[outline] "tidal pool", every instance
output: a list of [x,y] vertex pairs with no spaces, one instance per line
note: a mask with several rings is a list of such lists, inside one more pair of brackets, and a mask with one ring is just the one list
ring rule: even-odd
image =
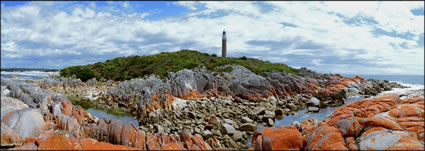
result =
[[114,120],[119,120],[124,123],[126,122],[130,122],[134,124],[137,128],[139,126],[138,123],[137,119],[132,116],[129,114],[117,109],[104,109],[96,108],[92,101],[79,97],[71,96],[67,96],[68,99],[75,105],[79,105],[93,116],[95,116],[100,120],[106,118],[108,118]]

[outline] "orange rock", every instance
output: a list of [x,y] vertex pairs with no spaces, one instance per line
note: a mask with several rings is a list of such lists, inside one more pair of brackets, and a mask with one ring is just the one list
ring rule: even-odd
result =
[[301,130],[303,134],[304,134],[309,131],[312,130],[314,130],[317,126],[318,123],[315,123],[319,121],[318,120],[314,118],[306,120],[304,120],[301,124]]
[[395,108],[391,109],[388,113],[388,115],[392,116],[393,117],[399,117],[400,113],[400,110]]
[[367,130],[363,133],[362,134],[361,136],[364,137],[368,136],[369,134],[374,132],[383,131],[385,130],[385,128],[379,127],[375,127],[371,128]]
[[201,147],[198,146],[194,144],[192,144],[192,146],[188,149],[191,150],[202,150]]
[[159,145],[157,141],[157,136],[155,135],[150,134],[152,133],[148,133],[146,136],[146,149],[151,150],[155,150],[159,149]]
[[66,100],[65,100],[63,101],[62,102],[62,108],[63,106],[62,111],[62,113],[65,115],[72,116],[73,106],[71,102]]
[[192,138],[194,145],[196,145],[200,147],[202,151],[203,150],[212,150],[212,148],[204,141],[203,140],[201,137],[197,136],[193,136]]
[[142,149],[146,149],[145,146],[145,135],[143,131],[139,130],[136,132],[136,134],[135,147],[144,150]]
[[349,136],[353,136],[357,137],[360,133],[363,128],[363,125],[359,124],[359,123],[356,119],[352,118],[346,118],[348,119],[343,119],[338,121],[337,124],[336,124],[339,130],[342,134],[345,137]]
[[77,139],[76,139],[70,134],[64,131],[61,131],[57,132],[53,135],[49,137],[41,142],[40,143],[38,149],[43,150],[81,150],[82,148]]
[[399,109],[399,112],[398,117],[410,117],[412,116],[424,118],[424,111],[423,107],[422,110],[418,105],[414,104],[402,104],[397,106],[397,109]]
[[121,144],[121,136],[123,125],[121,121],[117,120],[111,120],[111,124],[110,122],[108,129],[109,133],[108,133],[109,138],[109,142],[113,144]]
[[108,143],[102,142],[98,142],[97,140],[90,138],[87,138],[79,140],[79,142],[81,145],[83,150],[140,150],[140,149],[132,147],[121,145],[116,145]]
[[183,143],[184,142],[186,148],[188,148],[192,146],[193,142],[193,140],[192,140],[190,135],[189,132],[188,132],[184,130],[180,132],[180,139]]
[[277,129],[268,128],[264,128],[263,136],[262,141],[263,150],[270,150],[268,149],[275,150],[286,150],[293,149],[298,150],[302,148],[303,143],[303,139],[300,133],[296,127],[292,126],[289,126],[285,127],[281,127]]
[[310,150],[348,150],[348,149],[345,143],[344,139],[338,129],[334,127],[328,126],[326,123],[322,122],[315,130],[310,133],[307,133],[304,138],[305,145],[304,148]]
[[127,122],[128,123],[124,123],[123,126],[121,133],[121,145],[133,146],[134,147],[136,139],[136,135],[138,130],[133,123]]
[[263,150],[263,146],[262,148],[263,142],[262,144],[263,140],[262,137],[263,139],[262,135],[257,135],[257,137],[255,139],[255,150]]
[[407,138],[402,139],[399,141],[394,145],[386,149],[387,150],[425,150],[423,143],[419,141],[415,134],[411,136]]
[[403,127],[415,127],[416,126],[425,127],[425,123],[423,122],[399,122],[399,125]]
[[11,150],[37,150],[38,147],[37,146],[35,143],[26,143],[26,144],[21,146],[10,149]]
[[182,150],[185,148],[181,145],[176,143],[169,143],[165,145],[160,147],[160,150]]
[[346,139],[345,137],[345,142],[348,146],[348,149],[351,150],[358,150],[358,148],[356,144],[355,143],[355,138],[353,137],[347,137]]
[[2,146],[5,145],[21,145],[23,142],[22,138],[17,135],[14,131],[5,124],[2,121],[1,124],[1,142]]
[[385,118],[362,118],[359,122],[361,123],[359,124],[370,126],[379,127],[383,127],[388,129],[397,130],[402,130],[402,128],[395,122],[389,119]]
[[402,100],[402,102],[400,103],[405,104],[411,104],[422,101],[423,103],[424,99],[424,98],[420,96],[416,96]]

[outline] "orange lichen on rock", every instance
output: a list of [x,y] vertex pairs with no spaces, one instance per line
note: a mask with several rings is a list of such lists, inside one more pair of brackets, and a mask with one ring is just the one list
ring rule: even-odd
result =
[[199,147],[200,150],[212,150],[212,148],[205,142],[204,142],[202,138],[198,136],[194,136],[190,139],[192,139],[193,143],[192,147],[195,145]]
[[1,125],[1,144],[4,145],[19,145],[23,143],[23,142],[22,138],[17,135],[12,129],[7,126],[6,125],[6,124],[2,122]]
[[169,143],[160,147],[160,150],[182,150],[185,148],[181,145],[176,143]]
[[301,134],[296,127],[292,126],[288,126],[286,127],[281,127],[277,129],[268,128],[264,128],[262,143],[263,150],[299,150],[302,148],[303,144],[303,139],[301,135]]
[[327,94],[336,92],[341,90],[346,87],[347,87],[349,82],[353,82],[355,83],[363,81],[363,78],[359,76],[356,76],[352,78],[348,78],[340,76],[334,76],[332,77],[331,77],[330,81],[338,81],[335,83],[330,83],[326,89],[322,92],[320,93],[327,93]]
[[193,89],[191,89],[189,94],[182,96],[178,96],[179,98],[186,99],[195,99],[204,97],[205,96],[201,94],[197,91]]
[[38,149],[43,150],[81,150],[82,148],[77,139],[76,139],[71,135],[69,133],[62,131],[60,131],[58,132],[44,140],[40,142]]
[[97,140],[89,138],[87,138],[79,140],[79,142],[81,145],[83,150],[139,150],[141,149],[137,148],[121,145],[116,145],[108,143],[102,142],[98,142]]
[[329,127],[326,123],[322,122],[315,130],[310,133],[307,133],[304,138],[304,148],[310,150],[348,150],[347,145],[346,147],[345,141],[338,129],[334,127],[330,126]]
[[402,130],[402,129],[399,124],[389,119],[385,118],[361,118],[363,119],[359,120],[362,125],[378,127],[382,127],[393,130]]

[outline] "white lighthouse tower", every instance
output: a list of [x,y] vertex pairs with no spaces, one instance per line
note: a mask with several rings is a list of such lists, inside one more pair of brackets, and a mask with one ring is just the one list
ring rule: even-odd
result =
[[226,50],[227,52],[226,48],[227,44],[226,46],[226,34],[225,30],[223,30],[222,41],[222,58],[225,58],[226,56]]

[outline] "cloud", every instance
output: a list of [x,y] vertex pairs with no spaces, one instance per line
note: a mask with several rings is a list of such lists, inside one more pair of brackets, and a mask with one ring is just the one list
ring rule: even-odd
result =
[[[208,53],[221,54],[221,31],[226,28],[228,41],[228,56],[234,57],[247,56],[275,62],[279,62],[298,67],[304,66],[320,72],[370,74],[424,74],[424,46],[423,42],[424,28],[424,16],[413,13],[423,9],[424,2],[213,2],[209,1],[203,2],[180,1],[171,3],[177,7],[185,7],[191,11],[180,16],[152,19],[153,10],[135,11],[126,11],[135,9],[127,2],[113,2],[105,6],[92,3],[86,4],[57,2],[41,3],[33,2],[14,7],[5,7],[2,2],[1,31],[2,67],[21,66],[53,67],[60,68],[72,65],[80,65],[98,62],[120,56],[137,55],[150,55],[165,51],[170,52],[182,49],[194,49]],[[174,10],[159,10],[159,13]]]

